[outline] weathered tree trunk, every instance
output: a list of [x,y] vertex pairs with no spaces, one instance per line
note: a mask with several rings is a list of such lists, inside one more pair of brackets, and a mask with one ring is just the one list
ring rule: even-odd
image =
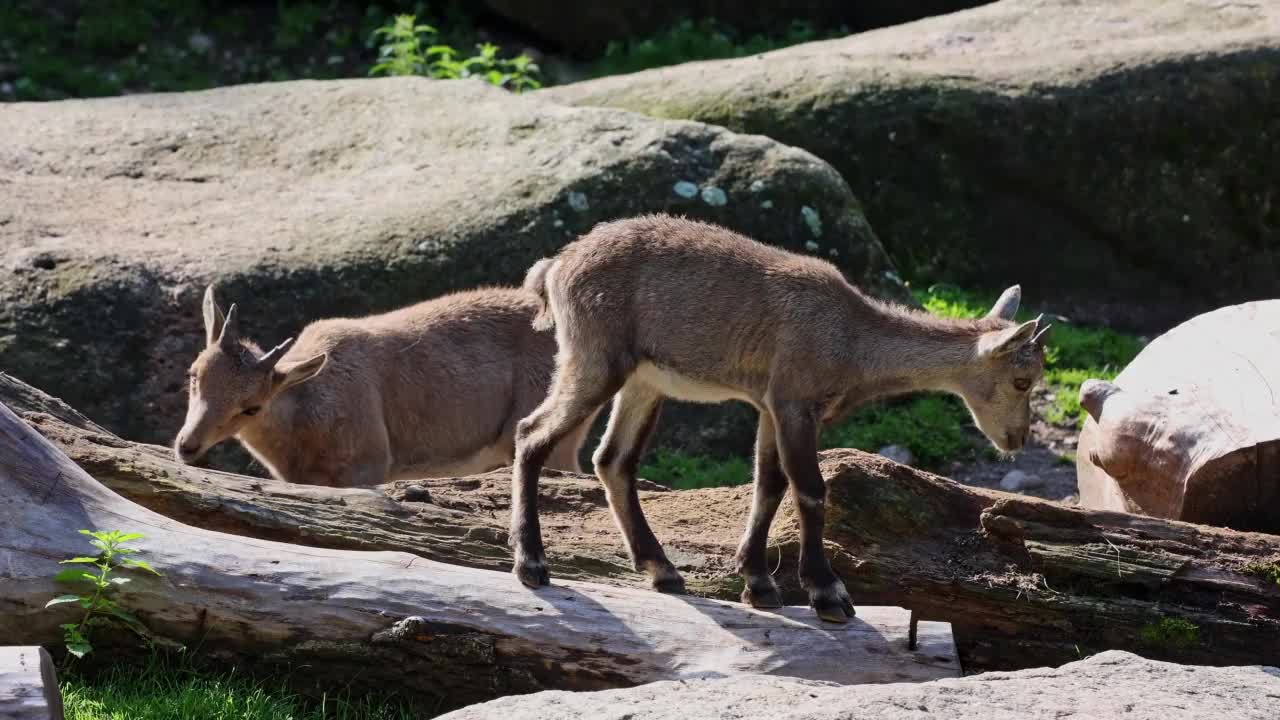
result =
[[[1268,568],[1280,568],[1280,538],[1110,512],[1088,511],[1010,494],[971,488],[854,450],[825,453],[822,465],[829,487],[827,539],[833,562],[860,603],[890,604],[916,609],[923,618],[951,622],[966,671],[1018,668],[1061,663],[1101,649],[1124,649],[1163,659],[1211,665],[1280,662],[1280,586],[1265,576]],[[183,522],[229,532],[320,547],[408,551],[428,559],[505,571],[511,566],[505,531],[509,508],[509,473],[502,471],[467,478],[391,484],[382,491],[310,488],[201,470],[172,463],[165,449],[127,443],[90,424],[59,402],[0,374],[0,396],[94,476],[123,495]],[[749,487],[691,491],[649,491],[641,493],[649,521],[695,594],[734,599],[742,588],[731,561],[750,503]],[[620,585],[643,585],[644,579],[631,571],[601,489],[593,479],[562,476],[545,479],[540,503],[553,580],[590,579]],[[788,501],[775,524],[771,549],[788,602],[805,601],[794,579],[798,530]]]
[[1273,533],[1280,532],[1280,364],[1280,299],[1229,306],[1193,318],[1152,341],[1113,382],[1089,381],[1081,388],[1081,402],[1090,415],[1081,434],[1077,456],[1081,506],[1140,513],[1161,517]]
[[164,577],[138,576],[115,590],[117,600],[161,639],[199,646],[202,652],[252,665],[306,667],[296,672],[321,687],[367,686],[438,697],[448,706],[537,689],[601,689],[663,680],[748,674],[781,674],[848,683],[928,680],[960,674],[947,624],[921,622],[918,648],[908,650],[908,613],[898,608],[868,608],[854,623],[833,627],[819,622],[806,608],[792,607],[773,614],[718,600],[674,597],[644,590],[565,581],[541,591],[528,590],[509,574],[445,564],[404,553],[336,550],[282,544],[191,527],[134,504],[102,486],[0,404],[0,565],[0,636],[30,643],[56,643],[59,623],[71,621],[76,610],[45,610],[45,601],[67,591],[52,580],[58,560],[88,551],[81,528],[145,533],[135,544]]
[[0,648],[0,720],[63,720],[63,709],[56,671],[49,653],[39,646],[9,646]]

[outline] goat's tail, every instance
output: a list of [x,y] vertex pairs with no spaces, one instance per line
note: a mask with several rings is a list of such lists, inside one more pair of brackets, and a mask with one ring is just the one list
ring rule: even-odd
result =
[[549,274],[557,262],[551,258],[543,258],[532,265],[527,272],[523,285],[524,289],[532,292],[539,298],[539,308],[532,322],[533,328],[539,331],[551,330],[554,326],[554,317],[552,313],[546,285]]

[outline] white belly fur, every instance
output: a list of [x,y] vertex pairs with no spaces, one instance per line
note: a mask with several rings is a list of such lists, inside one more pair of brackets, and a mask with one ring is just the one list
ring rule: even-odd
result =
[[661,392],[665,396],[684,401],[700,403],[714,404],[731,400],[752,401],[746,393],[736,389],[687,377],[648,362],[641,362],[634,373],[639,380]]

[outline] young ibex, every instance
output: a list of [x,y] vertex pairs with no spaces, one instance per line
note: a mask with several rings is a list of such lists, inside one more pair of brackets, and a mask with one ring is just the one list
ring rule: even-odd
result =
[[[234,435],[276,478],[291,482],[342,487],[369,485],[393,480],[477,473],[506,465],[513,459],[515,423],[544,399],[554,370],[555,340],[550,332],[537,332],[531,325],[540,304],[537,296],[520,289],[485,289],[451,294],[377,316],[320,320],[305,327],[294,344],[291,338],[265,354],[255,344],[240,337],[235,303],[224,315],[210,285],[204,296],[203,312],[207,345],[191,366],[187,417],[173,447],[179,462],[196,462],[213,445]],[[579,472],[577,454],[592,418],[588,418],[558,440],[549,462],[555,468]]]
[[879,302],[860,293],[829,262],[776,249],[716,226],[660,215],[605,223],[530,269],[524,287],[540,293],[547,306],[536,322],[555,327],[558,344],[557,368],[549,396],[517,426],[511,534],[517,578],[532,587],[549,583],[536,508],[538,472],[554,446],[614,396],[607,431],[592,459],[637,570],[645,571],[658,591],[683,592],[683,579],[666,556],[640,509],[635,470],[665,397],[711,404],[732,399],[752,403],[760,412],[755,454],[754,505],[735,560],[746,582],[742,600],[756,607],[778,607],[782,601],[766,563],[766,536],[789,480],[802,530],[799,576],[822,619],[842,623],[854,614],[852,600],[822,552],[825,488],[816,453],[821,425],[875,398],[923,390],[949,391],[962,397],[985,436],[1004,452],[1022,447],[1030,425],[1029,391],[1044,371],[1041,320],[1012,323],[1021,296],[1018,286],[1006,290],[987,317],[976,320],[949,320]]

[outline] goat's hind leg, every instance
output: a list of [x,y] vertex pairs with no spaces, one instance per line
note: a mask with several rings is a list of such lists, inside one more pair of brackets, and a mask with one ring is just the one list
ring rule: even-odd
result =
[[636,486],[639,461],[654,430],[661,410],[662,395],[633,377],[615,396],[607,428],[593,459],[597,476],[605,486],[607,498],[616,523],[622,533],[636,570],[647,573],[653,587],[660,592],[681,594],[685,592],[685,581],[665,554],[642,511]]
[[776,608],[782,606],[782,598],[769,570],[767,559],[767,546],[769,530],[786,489],[787,481],[779,460],[775,425],[769,413],[761,409],[756,440],[753,497],[752,507],[746,529],[736,554],[736,566],[744,581],[744,589],[741,595],[742,602],[757,608]]
[[575,359],[566,358],[558,369],[551,390],[541,404],[517,424],[512,489],[512,510],[510,538],[514,556],[513,574],[524,584],[531,587],[548,585],[550,581],[540,529],[537,506],[537,490],[540,471],[556,445],[594,414],[620,384],[606,367],[590,362],[586,366],[578,365]]

